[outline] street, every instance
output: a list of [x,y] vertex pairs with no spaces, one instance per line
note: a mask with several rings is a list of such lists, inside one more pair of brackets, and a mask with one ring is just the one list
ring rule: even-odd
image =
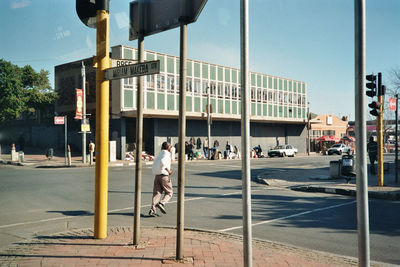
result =
[[[94,192],[94,168],[73,168],[45,169],[0,165],[0,199],[2,204],[0,208],[0,251],[14,243],[33,236],[45,236],[73,229],[93,228]],[[357,215],[355,198],[337,195],[299,192],[286,189],[266,186],[252,182],[252,211],[253,237],[336,254],[357,257]],[[186,167],[185,210],[185,227],[211,230],[237,234],[241,234],[242,217],[241,182],[241,161],[233,160],[187,162]],[[380,200],[373,199],[369,201],[370,213],[371,260],[395,264],[400,264],[400,235],[399,222],[400,206],[398,201]],[[111,167],[109,171],[109,207],[108,226],[133,226],[134,174],[134,167]],[[256,159],[251,161],[252,177],[269,169],[319,169],[329,175],[329,161],[340,157],[305,157]],[[153,177],[151,173],[151,165],[143,165],[142,206],[142,226],[176,226],[176,193],[166,206],[167,214],[152,218],[147,215],[151,204]],[[177,164],[173,164],[172,168],[174,172],[172,176],[175,194],[177,183]]]

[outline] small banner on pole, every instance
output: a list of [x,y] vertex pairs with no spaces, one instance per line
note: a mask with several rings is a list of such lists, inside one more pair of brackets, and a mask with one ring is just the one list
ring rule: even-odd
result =
[[76,112],[75,119],[82,119],[83,107],[83,90],[81,89],[76,89]]
[[396,98],[392,98],[390,97],[388,102],[388,106],[390,111],[396,111]]

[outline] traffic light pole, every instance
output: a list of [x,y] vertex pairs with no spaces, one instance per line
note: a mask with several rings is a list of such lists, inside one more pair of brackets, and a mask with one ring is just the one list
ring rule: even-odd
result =
[[378,93],[378,102],[381,104],[379,108],[379,114],[377,118],[377,129],[378,135],[377,133],[378,153],[378,182],[377,180],[378,186],[383,186],[384,177],[383,162],[383,104],[382,83],[382,75],[379,71],[378,76],[378,83],[377,87]]
[[243,265],[247,267],[252,267],[252,229],[251,206],[251,184],[250,177],[251,179],[250,152],[250,114],[249,110],[250,105],[249,70],[249,15],[248,17],[249,9],[248,0],[240,0],[240,35],[241,57],[241,90],[242,94],[241,107],[241,136],[242,162],[242,210],[243,232]]
[[365,27],[366,5],[365,0],[354,0],[355,24],[355,125],[357,130],[356,133],[356,162],[357,214],[358,246],[358,252],[359,266],[370,266],[370,253],[369,230],[368,194],[367,152],[366,123],[365,105],[366,103],[364,92],[365,76],[365,54],[366,32]]
[[396,185],[398,182],[398,94],[395,95],[396,99],[396,103],[395,118],[395,139],[396,137],[395,142],[395,179]]
[[105,81],[105,69],[109,68],[109,13],[105,10],[97,10],[96,23],[96,38],[97,62],[98,66],[96,72],[96,156],[95,181],[95,205],[94,228],[94,238],[99,239],[103,239],[107,237],[107,216],[108,184],[108,157],[109,151],[108,147],[109,129],[109,81]]
[[176,248],[176,260],[183,260],[184,232],[184,197],[185,175],[185,148],[186,126],[186,92],[187,56],[187,23],[183,20],[180,27],[180,64],[179,97],[179,127],[178,142],[179,146],[178,155],[178,192],[177,215],[177,225]]
[[[134,215],[134,220],[133,243],[135,245],[139,245],[140,237],[140,219],[141,211],[140,213],[141,199],[142,170],[142,161],[141,154],[142,156],[143,138],[143,76],[139,76],[137,79],[138,84],[137,87],[137,104],[136,111],[137,109],[136,124],[136,148],[135,161],[136,165],[135,170],[135,192]],[[144,61],[144,39],[143,35],[139,35],[138,40],[138,62],[140,63]]]

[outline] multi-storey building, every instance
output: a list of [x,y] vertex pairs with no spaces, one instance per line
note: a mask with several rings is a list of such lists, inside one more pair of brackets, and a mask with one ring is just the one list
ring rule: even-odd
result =
[[[192,137],[203,140],[207,135],[207,119],[206,107],[209,93],[212,110],[211,142],[218,140],[223,147],[227,140],[240,148],[240,124],[241,112],[240,69],[188,59],[187,64],[186,104],[187,118],[187,138]],[[251,108],[251,145],[261,145],[264,150],[279,144],[290,143],[297,147],[300,153],[305,151],[306,143],[306,134],[305,130],[307,103],[306,83],[299,81],[258,73],[250,72]],[[176,142],[178,134],[179,96],[179,57],[155,52],[145,51],[145,61],[160,60],[160,74],[144,76],[144,140],[145,150],[151,153],[157,153],[160,144],[166,139]],[[110,138],[118,141],[120,149],[119,153],[124,154],[125,144],[134,142],[135,136],[136,96],[136,77],[111,81],[111,108],[112,128],[110,132]],[[73,88],[65,88],[61,79],[66,79],[66,75],[79,75],[79,71],[72,72],[72,68],[78,68],[79,64],[69,63],[56,67],[55,75],[56,90],[68,90],[71,94]],[[137,49],[120,45],[112,47],[111,58],[137,59]],[[94,70],[88,69],[89,77]],[[79,77],[75,77],[74,81],[79,82]]]

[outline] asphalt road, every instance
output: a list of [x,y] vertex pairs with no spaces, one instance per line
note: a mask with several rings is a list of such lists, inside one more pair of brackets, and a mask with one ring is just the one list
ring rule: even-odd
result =
[[[46,169],[0,165],[0,251],[13,243],[34,236],[44,236],[73,229],[93,228],[94,192],[94,168]],[[342,196],[314,193],[306,193],[265,186],[252,182],[252,209],[253,237],[285,243],[297,246],[349,256],[357,257],[357,227],[355,198]],[[241,161],[225,161],[187,162],[186,167],[185,208],[185,227],[207,229],[240,234],[242,222],[241,214]],[[384,200],[370,200],[371,259],[400,265],[400,223],[400,202]],[[109,169],[109,207],[108,226],[133,226],[134,177],[134,167],[114,167]],[[269,169],[304,168],[325,170],[334,157],[306,157],[262,159],[252,160],[252,177]],[[151,226],[176,226],[176,193],[167,206],[168,214],[153,218],[146,216],[151,203],[153,176],[151,172],[151,166],[144,166],[143,171],[142,200],[142,225]],[[177,182],[176,172],[172,176],[175,193]],[[178,167],[174,164],[173,171]]]

